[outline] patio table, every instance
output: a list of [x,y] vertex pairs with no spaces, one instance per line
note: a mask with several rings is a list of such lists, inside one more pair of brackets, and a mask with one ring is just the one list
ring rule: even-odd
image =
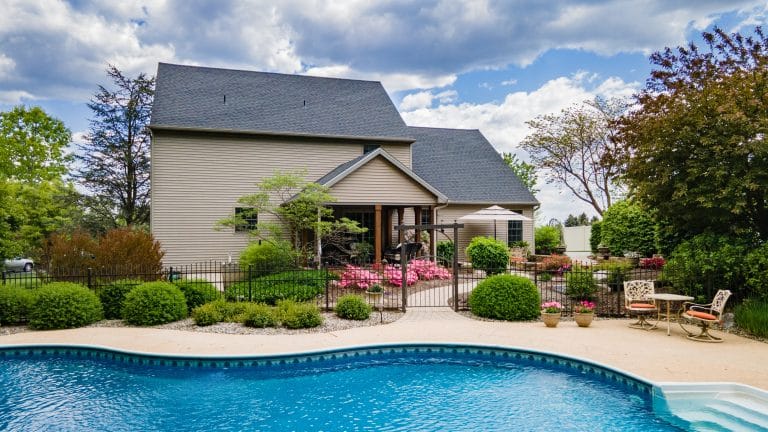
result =
[[[655,293],[657,294],[651,294],[646,297],[657,300],[665,301],[666,305],[666,311],[665,313],[660,310],[659,314],[660,316],[663,312],[666,317],[667,325],[667,336],[671,335],[670,334],[670,325],[671,317],[670,306],[672,302],[677,302],[690,301],[695,299],[693,297],[677,294]],[[658,325],[659,319],[653,327],[655,329]]]

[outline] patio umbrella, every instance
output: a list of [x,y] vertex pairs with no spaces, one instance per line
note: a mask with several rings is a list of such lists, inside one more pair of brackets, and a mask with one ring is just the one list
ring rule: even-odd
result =
[[496,221],[500,220],[505,221],[515,220],[518,221],[529,221],[531,219],[523,215],[501,207],[497,205],[482,209],[459,218],[460,221],[494,221],[494,239],[496,239]]

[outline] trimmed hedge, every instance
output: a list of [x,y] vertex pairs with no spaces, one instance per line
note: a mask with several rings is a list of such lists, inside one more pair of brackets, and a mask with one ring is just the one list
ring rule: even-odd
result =
[[190,311],[201,305],[211,302],[219,298],[219,293],[215,286],[210,282],[204,279],[186,279],[173,282],[182,292],[186,300],[187,308]]
[[337,316],[341,318],[353,320],[365,320],[369,318],[373,308],[360,296],[350,294],[338,298],[335,310]]
[[224,314],[221,307],[217,303],[219,302],[211,302],[197,307],[193,309],[191,315],[193,320],[197,326],[209,326],[224,321]]
[[36,329],[59,329],[81,327],[103,319],[103,311],[101,302],[95,293],[83,285],[66,282],[55,282],[43,286],[36,291],[34,300],[29,315],[29,327]]
[[509,275],[497,275],[488,278],[478,284],[468,298],[468,303],[473,314],[483,317],[512,321],[525,320],[531,320],[537,318],[540,313],[540,294],[533,282],[524,277]]
[[292,300],[298,302],[304,302],[312,300],[324,292],[326,281],[332,277],[326,270],[298,270],[279,273],[254,279],[250,281],[244,281],[233,284],[225,289],[225,299],[232,301],[249,301],[274,305],[281,300]]
[[99,297],[103,306],[104,316],[107,319],[122,319],[122,310],[125,297],[132,289],[145,282],[140,280],[124,279],[113,282],[99,290]]
[[179,288],[168,282],[149,282],[138,286],[129,292],[126,296],[122,312],[123,317],[126,322],[133,325],[146,326],[157,325],[180,320],[186,317],[188,312],[184,295]]
[[277,327],[279,323],[277,316],[277,311],[272,307],[262,304],[254,304],[252,303],[247,306],[245,310],[241,315],[241,319],[243,324],[248,327],[260,328],[273,327]]
[[2,287],[0,290],[0,325],[6,325],[23,324],[27,322],[29,318],[29,314],[35,300],[34,291],[25,288],[15,287]]

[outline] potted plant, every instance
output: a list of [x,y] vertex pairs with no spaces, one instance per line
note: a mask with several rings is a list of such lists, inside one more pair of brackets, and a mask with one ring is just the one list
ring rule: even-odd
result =
[[575,311],[574,318],[576,322],[579,327],[588,327],[591,323],[594,317],[595,303],[588,300],[584,300],[579,302],[576,306]]
[[365,293],[368,300],[376,304],[381,298],[385,292],[382,286],[378,284],[372,284],[366,289]]
[[603,257],[603,259],[607,260],[609,258],[610,254],[610,248],[605,244],[601,242],[598,246],[597,249],[599,255]]
[[541,315],[543,321],[547,327],[556,327],[560,320],[561,314],[563,308],[561,303],[554,301],[550,301],[542,304],[541,307],[542,308]]

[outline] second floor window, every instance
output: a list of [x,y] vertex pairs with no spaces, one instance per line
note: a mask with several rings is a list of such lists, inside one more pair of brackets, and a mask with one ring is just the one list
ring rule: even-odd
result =
[[235,226],[235,232],[241,232],[250,231],[256,229],[258,221],[258,217],[255,209],[247,207],[235,207],[235,215],[239,222]]

